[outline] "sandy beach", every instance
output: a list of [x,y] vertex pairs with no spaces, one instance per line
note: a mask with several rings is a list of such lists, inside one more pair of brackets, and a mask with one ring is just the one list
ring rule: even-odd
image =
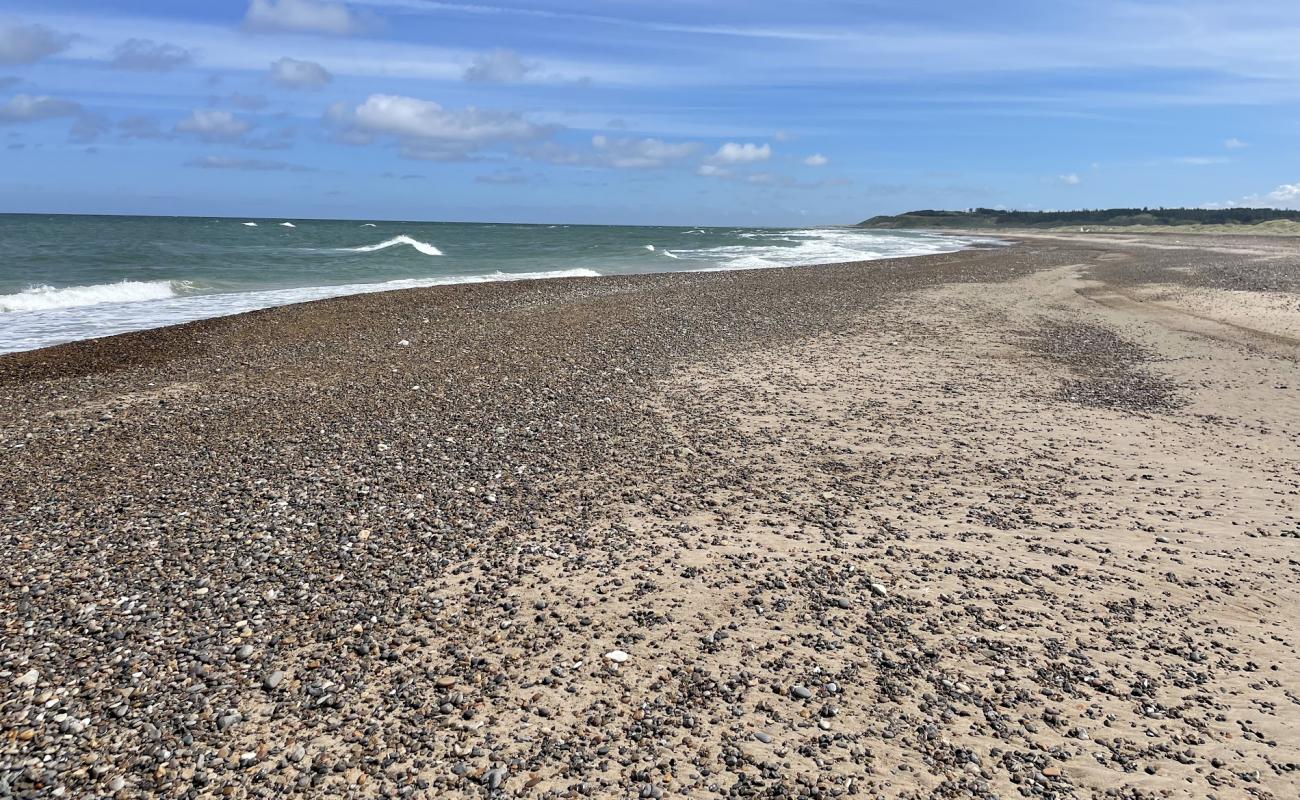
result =
[[448,286],[339,298],[0,357],[0,557],[7,566],[0,605],[0,797],[792,797],[1297,798],[1300,784],[1300,246],[1284,237],[1036,235],[1006,247],[908,259],[817,267]]

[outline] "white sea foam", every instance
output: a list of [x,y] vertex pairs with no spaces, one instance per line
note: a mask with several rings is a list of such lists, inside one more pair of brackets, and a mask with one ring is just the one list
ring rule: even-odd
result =
[[246,222],[240,223],[244,226],[253,227],[258,227],[258,223],[249,221],[251,222]]
[[169,281],[124,281],[115,283],[57,288],[45,285],[32,287],[14,294],[0,295],[0,313],[11,313],[39,311],[96,305],[106,303],[129,303],[163,299],[176,296],[178,287]]
[[656,250],[656,246],[652,244],[648,244],[644,246],[645,249],[652,252]]
[[680,259],[680,257],[671,251],[665,249],[660,252],[665,256],[675,259]]
[[425,255],[434,256],[444,255],[437,247],[431,244],[417,240],[405,235],[399,235],[377,244],[338,249],[349,252],[373,252],[400,245],[408,245]]
[[363,226],[361,227],[377,227],[375,223],[365,223],[361,225]]
[[[14,313],[0,314],[0,352],[28,350],[74,340],[94,338],[132,331],[156,328],[200,319],[230,315],[260,309],[334,297],[441,285],[600,276],[594,269],[577,269],[516,273],[495,272],[475,275],[449,275],[425,278],[401,279],[378,283],[333,285],[232,293],[180,295],[174,292],[146,302],[100,301],[84,308],[70,309],[66,305],[35,307]],[[72,287],[76,289],[100,289],[104,287]],[[3,302],[22,293],[0,298]],[[168,282],[155,282],[163,287],[169,287]],[[184,287],[185,282],[176,282],[175,286]]]
[[679,249],[674,252],[684,260],[709,262],[696,271],[723,271],[837,263],[926,255],[957,251],[975,244],[1002,244],[997,239],[920,233],[903,235],[894,232],[884,233],[848,228],[737,232],[739,237],[751,241],[745,244],[695,249]]
[[291,222],[286,221],[281,223],[280,222],[280,226],[290,228],[294,228],[297,226]]

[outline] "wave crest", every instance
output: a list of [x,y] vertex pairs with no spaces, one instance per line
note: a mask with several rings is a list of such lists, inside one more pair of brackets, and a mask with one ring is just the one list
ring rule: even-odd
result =
[[115,283],[57,288],[47,285],[35,286],[14,294],[0,295],[0,312],[10,313],[45,310],[110,303],[123,303],[165,299],[177,296],[177,286],[171,281],[128,281]]
[[445,255],[436,246],[405,235],[399,235],[380,243],[348,248],[339,248],[340,250],[350,252],[372,252],[400,245],[408,245],[425,255],[434,256],[440,256]]

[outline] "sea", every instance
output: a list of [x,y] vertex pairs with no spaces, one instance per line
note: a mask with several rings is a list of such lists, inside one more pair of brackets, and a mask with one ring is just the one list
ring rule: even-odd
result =
[[979,237],[835,227],[806,228],[656,227],[191,217],[166,217],[0,214],[0,354],[330,297],[447,284],[682,271],[742,270],[914,256],[948,252],[998,241]]

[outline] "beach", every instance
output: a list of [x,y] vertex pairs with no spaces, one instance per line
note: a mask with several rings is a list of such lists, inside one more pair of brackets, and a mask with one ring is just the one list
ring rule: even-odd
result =
[[0,796],[682,797],[1294,797],[1300,794],[1300,631],[1300,249],[1292,238],[1034,235],[1006,247],[829,266],[448,285],[342,297],[0,356],[0,557],[8,567],[0,605]]

